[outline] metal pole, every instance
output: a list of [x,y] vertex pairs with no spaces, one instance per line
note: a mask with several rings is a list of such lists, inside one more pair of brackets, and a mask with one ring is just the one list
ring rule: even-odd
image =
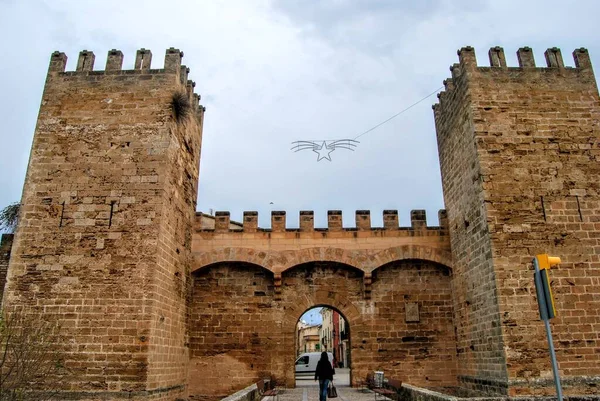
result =
[[563,401],[562,391],[561,386],[558,366],[555,353],[550,325],[549,324],[549,319],[544,320],[549,347],[553,370],[554,379],[557,393],[558,401]]
[[[554,348],[552,335],[548,316],[546,310],[542,314],[542,309],[545,309],[546,302],[551,300],[538,299],[538,303],[540,306],[540,311],[544,321],[551,360],[558,401],[563,401],[562,391],[559,374],[559,371]],[[537,258],[533,258],[533,263],[535,271],[535,275],[536,287],[542,289],[542,283],[540,277],[541,274],[538,263]],[[538,291],[538,298],[543,295],[544,291]]]

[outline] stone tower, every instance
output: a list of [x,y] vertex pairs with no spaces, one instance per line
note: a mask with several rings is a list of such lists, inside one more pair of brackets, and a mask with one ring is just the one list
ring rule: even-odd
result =
[[563,263],[550,271],[558,315],[551,323],[566,394],[593,393],[600,382],[600,257],[600,105],[596,83],[587,50],[579,48],[573,52],[575,67],[565,67],[560,50],[554,47],[545,52],[547,68],[536,67],[531,49],[523,47],[517,51],[519,67],[507,67],[503,49],[496,46],[489,51],[490,67],[478,67],[473,48],[465,47],[458,52],[460,62],[451,68],[452,74],[434,107],[445,203],[448,213],[454,269],[453,285],[459,376],[462,385],[510,395],[554,393],[550,363],[543,324],[539,319],[530,259],[539,252],[562,257]]
[[151,69],[151,52],[144,49],[137,51],[134,70],[122,70],[123,54],[116,50],[109,51],[105,71],[93,71],[94,53],[81,51],[75,72],[65,72],[67,57],[58,51],[52,54],[38,119],[23,193],[19,224],[13,245],[3,306],[9,311],[19,307],[25,314],[56,321],[63,329],[67,358],[64,364],[76,374],[60,386],[73,399],[103,398],[173,399],[185,391],[188,351],[185,325],[191,231],[195,211],[203,115],[198,96],[193,91],[194,83],[187,80],[189,70],[181,64],[183,53],[173,48],[166,50],[164,69]]

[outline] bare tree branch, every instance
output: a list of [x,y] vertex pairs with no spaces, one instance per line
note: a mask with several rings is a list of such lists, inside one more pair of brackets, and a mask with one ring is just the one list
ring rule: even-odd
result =
[[0,401],[5,401],[53,400],[57,392],[60,380],[67,372],[62,365],[63,355],[60,350],[60,330],[55,324],[42,320],[36,314],[28,315],[20,311],[15,311],[0,316]]

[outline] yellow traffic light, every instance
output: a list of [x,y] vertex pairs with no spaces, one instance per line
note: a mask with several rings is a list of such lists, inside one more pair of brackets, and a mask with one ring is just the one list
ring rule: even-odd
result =
[[549,254],[537,254],[536,257],[539,266],[539,270],[548,269],[551,267],[561,263],[561,261],[560,257],[552,256],[547,255]]

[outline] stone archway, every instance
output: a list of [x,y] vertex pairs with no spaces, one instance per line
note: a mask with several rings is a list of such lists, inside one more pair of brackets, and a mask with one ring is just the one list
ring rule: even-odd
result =
[[226,262],[244,262],[259,265],[273,272],[281,273],[295,266],[305,263],[320,261],[335,262],[344,264],[352,267],[356,269],[362,270],[361,263],[367,257],[365,252],[357,250],[350,250],[332,247],[317,247],[295,250],[284,250],[280,251],[272,250],[256,250],[252,248],[236,247],[224,247],[200,254],[195,254],[192,272],[217,263]]
[[364,301],[362,286],[364,273],[359,269],[341,263],[325,261],[302,263],[281,273],[281,290],[279,296],[279,303],[281,310],[281,326],[285,333],[281,356],[276,363],[277,369],[283,373],[282,380],[290,387],[295,386],[294,362],[295,358],[295,332],[297,321],[304,312],[316,305],[326,305],[338,310],[351,325],[360,324],[361,315],[360,311],[361,307],[360,303]]
[[190,359],[188,371],[189,394],[216,397],[226,396],[261,378],[271,376],[271,359],[264,356],[270,351],[277,348],[280,338],[270,338],[282,331],[277,322],[279,308],[274,298],[273,273],[259,265],[242,262],[222,262],[210,265],[192,274],[192,292],[190,300],[188,329]]
[[[351,350],[352,339],[351,332],[352,325],[348,318],[337,308],[329,304],[317,304],[304,311],[298,318],[294,329],[296,335],[298,328],[298,324],[302,316],[311,310],[320,309],[319,313],[322,314],[323,319],[319,325],[321,327],[320,332],[319,344],[323,347],[315,351],[321,352],[325,351],[333,354],[334,367],[337,371],[335,378],[337,385],[346,385],[352,382],[351,361],[352,361]],[[298,381],[306,378],[296,376],[296,385],[298,385]],[[332,321],[326,322],[327,317],[332,316]],[[344,373],[340,372],[338,368],[344,368]],[[323,314],[323,309],[329,310]],[[340,367],[340,361],[345,365]],[[330,323],[332,327],[327,327]],[[341,325],[344,329],[339,329]],[[311,350],[306,352],[315,352]],[[301,350],[298,354],[302,354]],[[345,369],[349,369],[346,373]],[[300,350],[300,347],[295,348]]]
[[418,259],[434,262],[448,267],[452,267],[452,257],[449,250],[425,245],[409,244],[408,245],[396,246],[378,250],[356,250],[332,247],[314,247],[302,249],[284,250],[258,250],[253,248],[239,247],[227,247],[215,248],[208,252],[196,253],[193,256],[192,272],[202,269],[217,263],[228,262],[243,262],[258,265],[275,273],[282,273],[291,268],[304,263],[324,261],[344,264],[368,273],[380,266],[396,260]]
[[392,262],[406,260],[419,260],[431,262],[444,266],[451,271],[452,261],[452,256],[449,250],[420,245],[404,245],[402,246],[391,247],[375,253],[369,261],[367,270],[370,272],[380,267]]
[[[372,282],[368,298],[364,270],[335,261],[311,261],[290,267],[279,273],[257,264],[237,261],[212,263],[192,273],[193,280],[189,322],[190,354],[190,395],[196,385],[216,396],[229,394],[263,377],[270,377],[282,385],[294,388],[295,324],[304,311],[316,305],[326,305],[337,309],[352,326],[352,381],[362,379],[368,371],[383,370],[417,385],[455,385],[455,349],[452,321],[450,270],[435,262],[418,259],[391,260],[368,272]],[[415,302],[422,313],[419,321],[412,321],[406,310]],[[382,261],[391,259],[394,254],[389,252],[373,260]],[[226,384],[221,379],[225,374],[228,378]]]
[[379,356],[381,363],[385,360],[392,361],[386,367],[387,374],[413,384],[429,387],[443,387],[455,381],[456,361],[456,343],[453,319],[452,272],[447,266],[427,260],[417,259],[391,260],[372,272],[372,301],[379,307],[376,313],[380,321],[395,322],[392,326],[384,325],[382,330],[378,330],[376,343],[365,345],[365,349]]

